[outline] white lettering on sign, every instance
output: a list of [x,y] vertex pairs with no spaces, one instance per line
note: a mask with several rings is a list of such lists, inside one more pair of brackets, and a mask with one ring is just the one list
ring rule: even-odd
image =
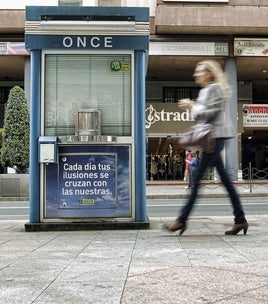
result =
[[105,47],[109,48],[107,47],[112,47],[112,37],[105,37],[104,42],[104,47],[107,48]]
[[95,36],[91,37],[85,36],[79,37],[81,36],[75,37],[71,37],[67,36],[63,38],[63,46],[67,48],[74,46],[77,48],[86,48],[89,46],[93,48],[97,48],[101,47],[108,48],[112,48],[113,46],[113,42],[112,37],[107,36],[101,37]]
[[80,38],[82,37],[78,37],[77,40],[77,47],[83,46],[81,47],[86,47],[86,37]]
[[73,43],[72,38],[70,37],[65,37],[63,40],[63,46],[69,48],[67,47],[71,47]]
[[[112,161],[114,161],[115,157],[114,155],[108,156],[110,155],[104,156],[101,155],[99,162],[94,163],[93,160],[96,161],[96,159],[92,158],[92,162],[83,163],[73,162],[69,163],[67,157],[63,155],[62,160],[61,190],[61,194],[64,198],[65,205],[62,207],[66,207],[66,201],[68,196],[80,196],[77,198],[80,204],[89,204],[93,205],[101,200],[110,199],[114,201],[114,197],[112,196],[114,192],[114,185],[108,182],[110,179],[115,180],[115,172]],[[91,197],[87,198],[81,197],[86,195],[101,195],[106,197],[98,197],[98,199]]]
[[188,109],[187,111],[181,113],[179,112],[167,112],[163,109],[160,111],[156,111],[152,104],[151,106],[147,107],[145,111],[146,115],[146,119],[145,121],[146,125],[146,129],[150,129],[151,125],[159,121],[165,122],[176,121],[193,121],[193,120]]
[[95,48],[99,47],[100,45],[99,41],[100,41],[99,37],[93,37],[90,42],[91,46]]

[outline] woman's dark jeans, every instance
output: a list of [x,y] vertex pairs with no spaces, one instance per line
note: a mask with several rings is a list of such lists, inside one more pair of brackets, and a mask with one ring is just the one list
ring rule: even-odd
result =
[[224,146],[224,139],[216,139],[216,144],[214,153],[203,153],[200,162],[199,166],[195,175],[192,182],[191,193],[189,197],[188,201],[184,207],[181,210],[178,220],[182,223],[186,222],[196,200],[200,183],[201,180],[207,168],[215,166],[224,185],[229,194],[230,198],[233,208],[234,220],[235,224],[240,224],[246,222],[245,215],[239,197],[235,188],[231,180],[224,167],[223,160],[222,162],[221,152]]

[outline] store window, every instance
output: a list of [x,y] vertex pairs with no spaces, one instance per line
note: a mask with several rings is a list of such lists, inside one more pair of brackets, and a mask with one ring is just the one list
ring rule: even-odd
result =
[[75,134],[75,123],[76,111],[81,108],[88,109],[90,108],[99,109],[101,113],[102,135],[126,136],[131,136],[131,100],[132,96],[131,87],[131,54],[117,54],[111,55],[97,54],[45,54],[44,98],[45,126],[44,135],[62,136]]
[[186,98],[190,98],[190,99],[194,100],[197,98],[199,90],[201,90],[199,88],[191,87],[163,87],[163,102],[166,103],[174,103],[178,102],[178,100]]
[[179,137],[168,137],[165,136],[161,137],[147,137],[147,153],[146,157],[147,163],[147,180],[183,180],[184,176],[184,168],[185,164],[184,159],[185,159],[184,152],[185,154],[185,149],[179,145]]
[[[181,181],[188,182],[188,176],[185,176],[186,155],[186,151],[184,147],[180,146],[179,141],[179,137],[173,136],[174,137],[163,136],[161,137],[147,137],[147,144],[146,167],[146,179],[149,181],[161,181],[168,180]],[[215,175],[215,170],[212,168],[208,168],[205,172],[202,179],[205,180],[214,180],[216,176]],[[191,152],[194,152],[196,157],[200,160],[202,154],[202,150],[191,148]]]

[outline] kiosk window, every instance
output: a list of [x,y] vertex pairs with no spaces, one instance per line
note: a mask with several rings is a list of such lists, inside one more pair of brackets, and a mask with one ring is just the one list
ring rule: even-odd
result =
[[131,89],[131,54],[126,54],[106,55],[102,54],[98,55],[94,54],[45,54],[44,81],[44,98],[45,136],[75,135],[75,117],[76,109],[87,108],[95,108],[101,110],[101,135],[127,136],[131,136],[131,98],[132,94]]

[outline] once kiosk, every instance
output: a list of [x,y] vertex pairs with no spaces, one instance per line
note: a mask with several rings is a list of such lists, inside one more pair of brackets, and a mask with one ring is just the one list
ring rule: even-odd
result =
[[105,7],[26,7],[26,47],[31,53],[31,124],[30,169],[30,210],[29,223],[25,224],[26,231],[51,230],[149,228],[149,222],[146,211],[145,116],[145,86],[146,66],[149,43],[149,8]]

